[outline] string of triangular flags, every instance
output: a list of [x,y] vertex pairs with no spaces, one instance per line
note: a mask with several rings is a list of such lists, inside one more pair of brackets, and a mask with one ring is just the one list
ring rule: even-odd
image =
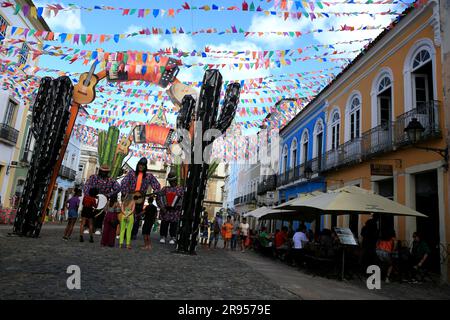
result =
[[[3,8],[11,8],[16,16],[19,12],[26,17],[37,18],[56,16],[61,12],[77,10],[81,10],[90,12],[95,11],[118,11],[122,12],[122,16],[136,16],[139,18],[146,18],[147,16],[160,17],[173,17],[177,14],[188,11],[202,11],[206,12],[223,11],[236,11],[252,13],[256,12],[268,15],[281,17],[285,19],[295,19],[308,18],[312,20],[319,18],[326,18],[343,16],[372,15],[398,15],[398,12],[390,9],[386,11],[375,12],[367,11],[337,12],[329,11],[318,11],[317,8],[321,10],[325,8],[320,1],[316,1],[316,5],[311,1],[309,6],[307,2],[295,1],[295,7],[297,11],[291,10],[287,11],[287,7],[278,7],[285,11],[273,10],[266,10],[258,6],[257,8],[253,1],[249,4],[244,0],[240,6],[220,6],[215,4],[198,6],[192,6],[186,2],[179,8],[170,8],[166,9],[160,8],[127,8],[99,5],[88,7],[72,4],[65,5],[61,4],[47,4],[44,6],[35,6],[7,1],[1,1],[0,3]],[[322,2],[328,6],[343,4],[338,2]],[[389,0],[382,3],[390,5]]]
[[298,31],[294,30],[290,31],[245,31],[244,29],[233,26],[223,31],[219,31],[215,28],[202,29],[197,31],[185,31],[181,28],[174,27],[170,29],[157,28],[155,27],[142,29],[136,32],[121,34],[86,34],[74,33],[56,32],[41,30],[37,30],[14,26],[6,26],[5,24],[0,27],[0,32],[6,34],[6,37],[21,37],[26,39],[30,37],[34,37],[41,38],[46,41],[59,41],[62,43],[70,43],[80,45],[84,45],[98,42],[102,43],[113,40],[117,43],[122,39],[126,39],[139,36],[162,35],[185,34],[193,36],[203,34],[215,34],[219,35],[232,34],[241,34],[245,37],[254,36],[262,37],[270,35],[274,35],[288,37],[294,37],[298,38],[310,34],[329,32],[368,31],[371,30],[382,30],[389,29],[390,26],[386,27],[382,25],[368,25],[354,26],[345,24],[340,26],[333,26],[327,29],[318,28],[305,31]]

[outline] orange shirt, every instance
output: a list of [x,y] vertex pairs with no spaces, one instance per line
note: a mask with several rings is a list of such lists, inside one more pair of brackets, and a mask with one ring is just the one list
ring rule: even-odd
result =
[[232,238],[232,234],[233,226],[231,223],[226,222],[223,226],[224,236],[227,240],[228,239]]
[[135,191],[140,191],[142,183],[143,177],[143,173],[141,172],[139,172],[136,184],[136,188]]
[[385,251],[390,252],[392,253],[394,250],[394,239],[390,239],[392,240],[382,240],[378,241],[377,248],[378,249]]

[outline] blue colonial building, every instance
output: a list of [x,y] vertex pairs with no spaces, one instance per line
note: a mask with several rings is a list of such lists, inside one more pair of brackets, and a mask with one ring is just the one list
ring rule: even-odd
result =
[[[314,191],[326,191],[326,183],[322,176],[320,175],[323,155],[326,147],[326,115],[325,113],[326,103],[322,101],[313,101],[291,120],[285,127],[280,130],[280,149],[279,174],[277,178],[277,189],[280,203],[288,201],[298,196],[303,193],[308,193]],[[322,226],[316,225],[314,227],[317,231]],[[294,222],[294,229],[299,224]]]

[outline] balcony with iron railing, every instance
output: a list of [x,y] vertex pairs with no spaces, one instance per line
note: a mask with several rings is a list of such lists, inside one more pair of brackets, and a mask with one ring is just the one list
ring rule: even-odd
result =
[[439,120],[439,113],[440,101],[429,101],[397,117],[396,122],[388,122],[377,126],[365,132],[359,137],[346,142],[340,145],[336,148],[328,151],[321,156],[293,168],[277,176],[277,187],[281,187],[305,177],[305,168],[310,168],[312,173],[320,173],[350,165],[374,158],[378,155],[389,152],[397,148],[410,144],[407,134],[405,133],[405,129],[413,119],[417,119],[424,129],[418,140],[424,141],[428,139],[442,136]]
[[76,175],[76,171],[65,166],[61,166],[59,173],[59,176],[66,179],[73,181],[75,181]]
[[373,157],[382,153],[385,153],[393,150],[393,127],[394,127],[392,122],[388,122],[379,125],[363,133],[361,137],[362,149],[362,154],[363,158],[367,159]]
[[268,191],[272,191],[276,189],[277,185],[277,175],[269,175],[271,176],[266,176],[264,177],[262,182],[258,184],[258,186],[257,190],[258,190],[257,194],[260,195],[267,193]]
[[397,147],[405,146],[410,144],[408,137],[405,131],[405,129],[413,119],[417,119],[425,130],[421,134],[418,141],[436,137],[441,137],[441,133],[439,121],[439,111],[440,101],[429,101],[429,102],[421,104],[415,108],[397,117],[395,123],[394,140]]
[[283,186],[300,181],[303,179],[309,179],[313,175],[320,172],[322,166],[322,162],[321,157],[317,157],[306,162],[296,166],[288,171],[284,173],[279,174],[277,178],[277,187]]
[[4,142],[11,145],[15,145],[16,144],[18,139],[19,131],[15,129],[9,125],[8,124],[0,123],[0,141]]

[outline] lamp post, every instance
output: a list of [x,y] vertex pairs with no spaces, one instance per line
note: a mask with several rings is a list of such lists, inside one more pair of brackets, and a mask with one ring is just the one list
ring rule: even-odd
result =
[[425,130],[421,123],[419,122],[417,118],[412,118],[408,125],[404,130],[406,133],[410,142],[414,148],[428,151],[432,151],[437,153],[442,156],[445,162],[443,166],[447,172],[449,166],[448,164],[449,158],[448,145],[445,149],[439,148],[423,147],[415,145],[421,138],[422,134]]

